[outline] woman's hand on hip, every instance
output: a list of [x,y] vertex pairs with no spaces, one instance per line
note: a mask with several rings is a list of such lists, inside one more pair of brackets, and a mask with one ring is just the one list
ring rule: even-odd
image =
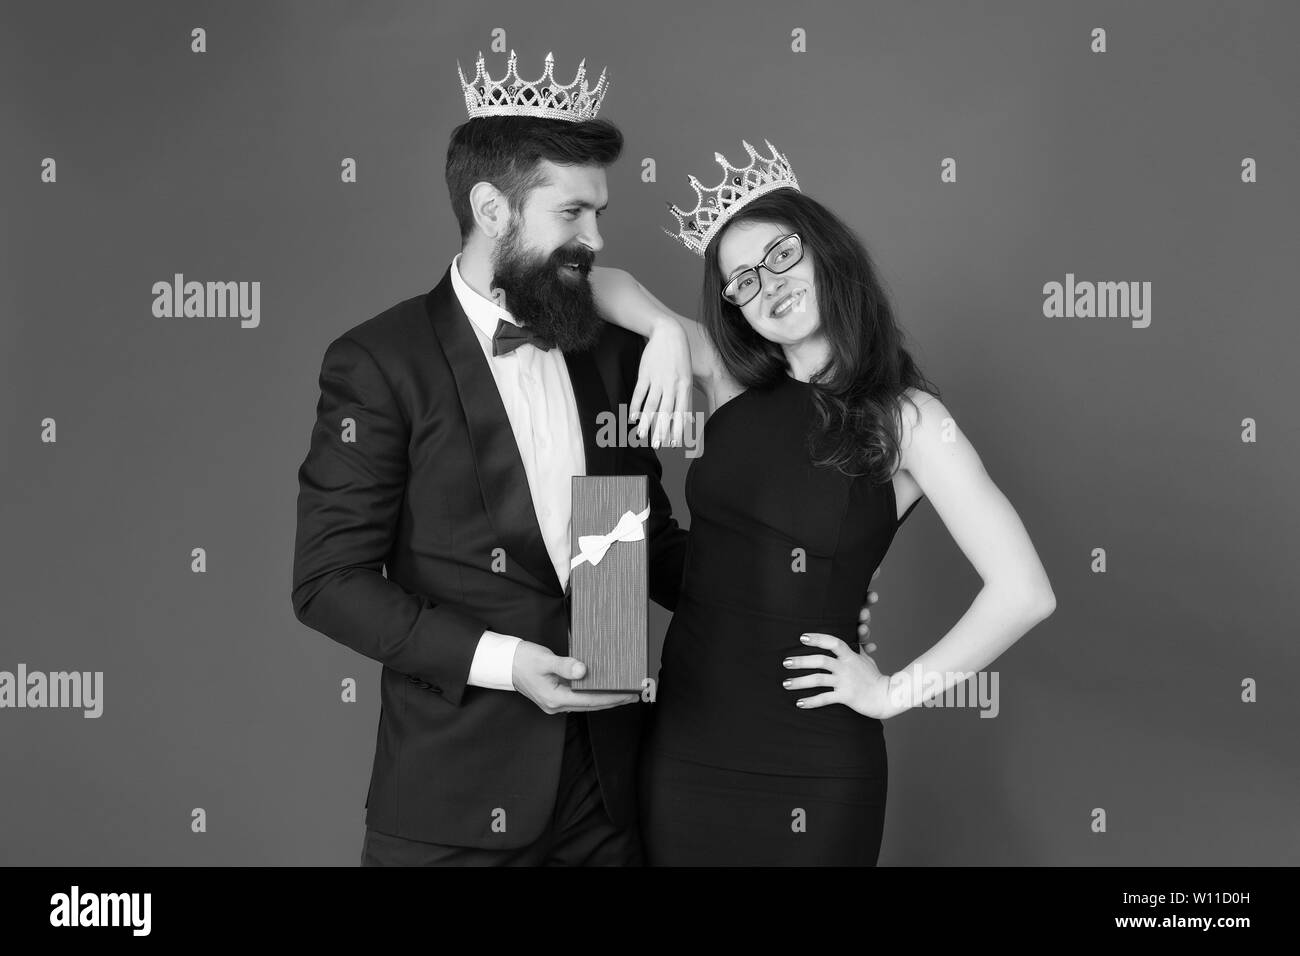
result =
[[880,671],[875,662],[868,654],[831,635],[810,632],[801,636],[801,642],[825,650],[830,653],[798,656],[785,659],[784,665],[791,670],[819,669],[829,673],[815,673],[788,678],[782,684],[788,689],[826,688],[825,692],[796,700],[796,706],[806,709],[841,703],[866,716],[884,720],[898,713],[898,708],[891,704],[889,690],[890,678]]

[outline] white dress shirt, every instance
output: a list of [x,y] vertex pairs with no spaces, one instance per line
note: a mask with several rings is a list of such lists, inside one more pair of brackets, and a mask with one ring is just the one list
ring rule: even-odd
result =
[[[450,268],[452,286],[475,331],[494,378],[513,431],[522,460],[541,533],[561,586],[567,588],[570,560],[571,478],[586,474],[585,452],[577,406],[563,353],[557,347],[545,351],[527,343],[504,355],[492,356],[492,338],[500,318],[517,325],[521,323],[492,300],[473,290],[460,275],[458,253]],[[514,654],[521,638],[486,630],[480,639],[470,669],[468,684],[499,690],[514,690],[512,675]]]

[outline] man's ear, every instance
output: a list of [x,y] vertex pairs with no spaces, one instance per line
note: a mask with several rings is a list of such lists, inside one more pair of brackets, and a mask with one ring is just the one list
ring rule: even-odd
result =
[[475,184],[470,191],[470,207],[476,224],[489,238],[495,239],[504,233],[509,221],[509,209],[505,196],[489,182],[482,181]]

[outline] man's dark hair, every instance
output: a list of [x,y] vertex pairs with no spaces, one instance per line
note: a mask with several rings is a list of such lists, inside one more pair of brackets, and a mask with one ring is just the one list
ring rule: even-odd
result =
[[618,159],[623,147],[623,135],[609,120],[597,119],[580,122],[531,117],[505,116],[474,118],[457,127],[452,133],[447,151],[445,174],[452,208],[459,225],[462,242],[471,234],[474,224],[469,194],[473,186],[480,181],[489,182],[504,194],[512,214],[519,214],[530,190],[542,184],[543,175],[537,164],[543,159],[559,164],[608,166]]

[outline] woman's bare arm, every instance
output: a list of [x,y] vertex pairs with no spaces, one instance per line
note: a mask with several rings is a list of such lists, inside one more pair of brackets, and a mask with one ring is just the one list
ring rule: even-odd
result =
[[787,666],[797,670],[818,669],[821,673],[799,676],[785,682],[790,691],[822,686],[831,689],[798,700],[796,706],[817,708],[841,703],[867,716],[885,720],[919,705],[980,672],[1029,631],[1052,614],[1057,604],[1048,577],[1017,513],[985,471],[976,452],[937,397],[909,389],[916,401],[916,414],[905,403],[901,466],[911,474],[985,583],[966,613],[939,641],[903,669],[886,676],[871,659],[834,635],[811,633],[800,636],[804,643],[831,653],[791,657]]
[[[983,580],[983,587],[965,615],[930,649],[892,677],[891,691],[905,708],[921,703],[934,690],[942,694],[951,684],[988,666],[1028,631],[1054,612],[1056,601],[1046,571],[1016,510],[984,470],[980,458],[943,403],[928,393],[910,390],[917,403],[915,414],[906,402],[902,464],[919,484],[954,539]],[[914,686],[916,673],[926,676],[943,675],[942,686]]]
[[694,320],[674,312],[662,303],[629,273],[621,269],[605,267],[594,267],[591,272],[591,281],[598,309],[608,321],[650,339],[655,332],[669,322],[677,325],[684,333],[691,353],[691,374],[695,382],[703,387],[714,378],[717,367],[717,356],[701,325]]

